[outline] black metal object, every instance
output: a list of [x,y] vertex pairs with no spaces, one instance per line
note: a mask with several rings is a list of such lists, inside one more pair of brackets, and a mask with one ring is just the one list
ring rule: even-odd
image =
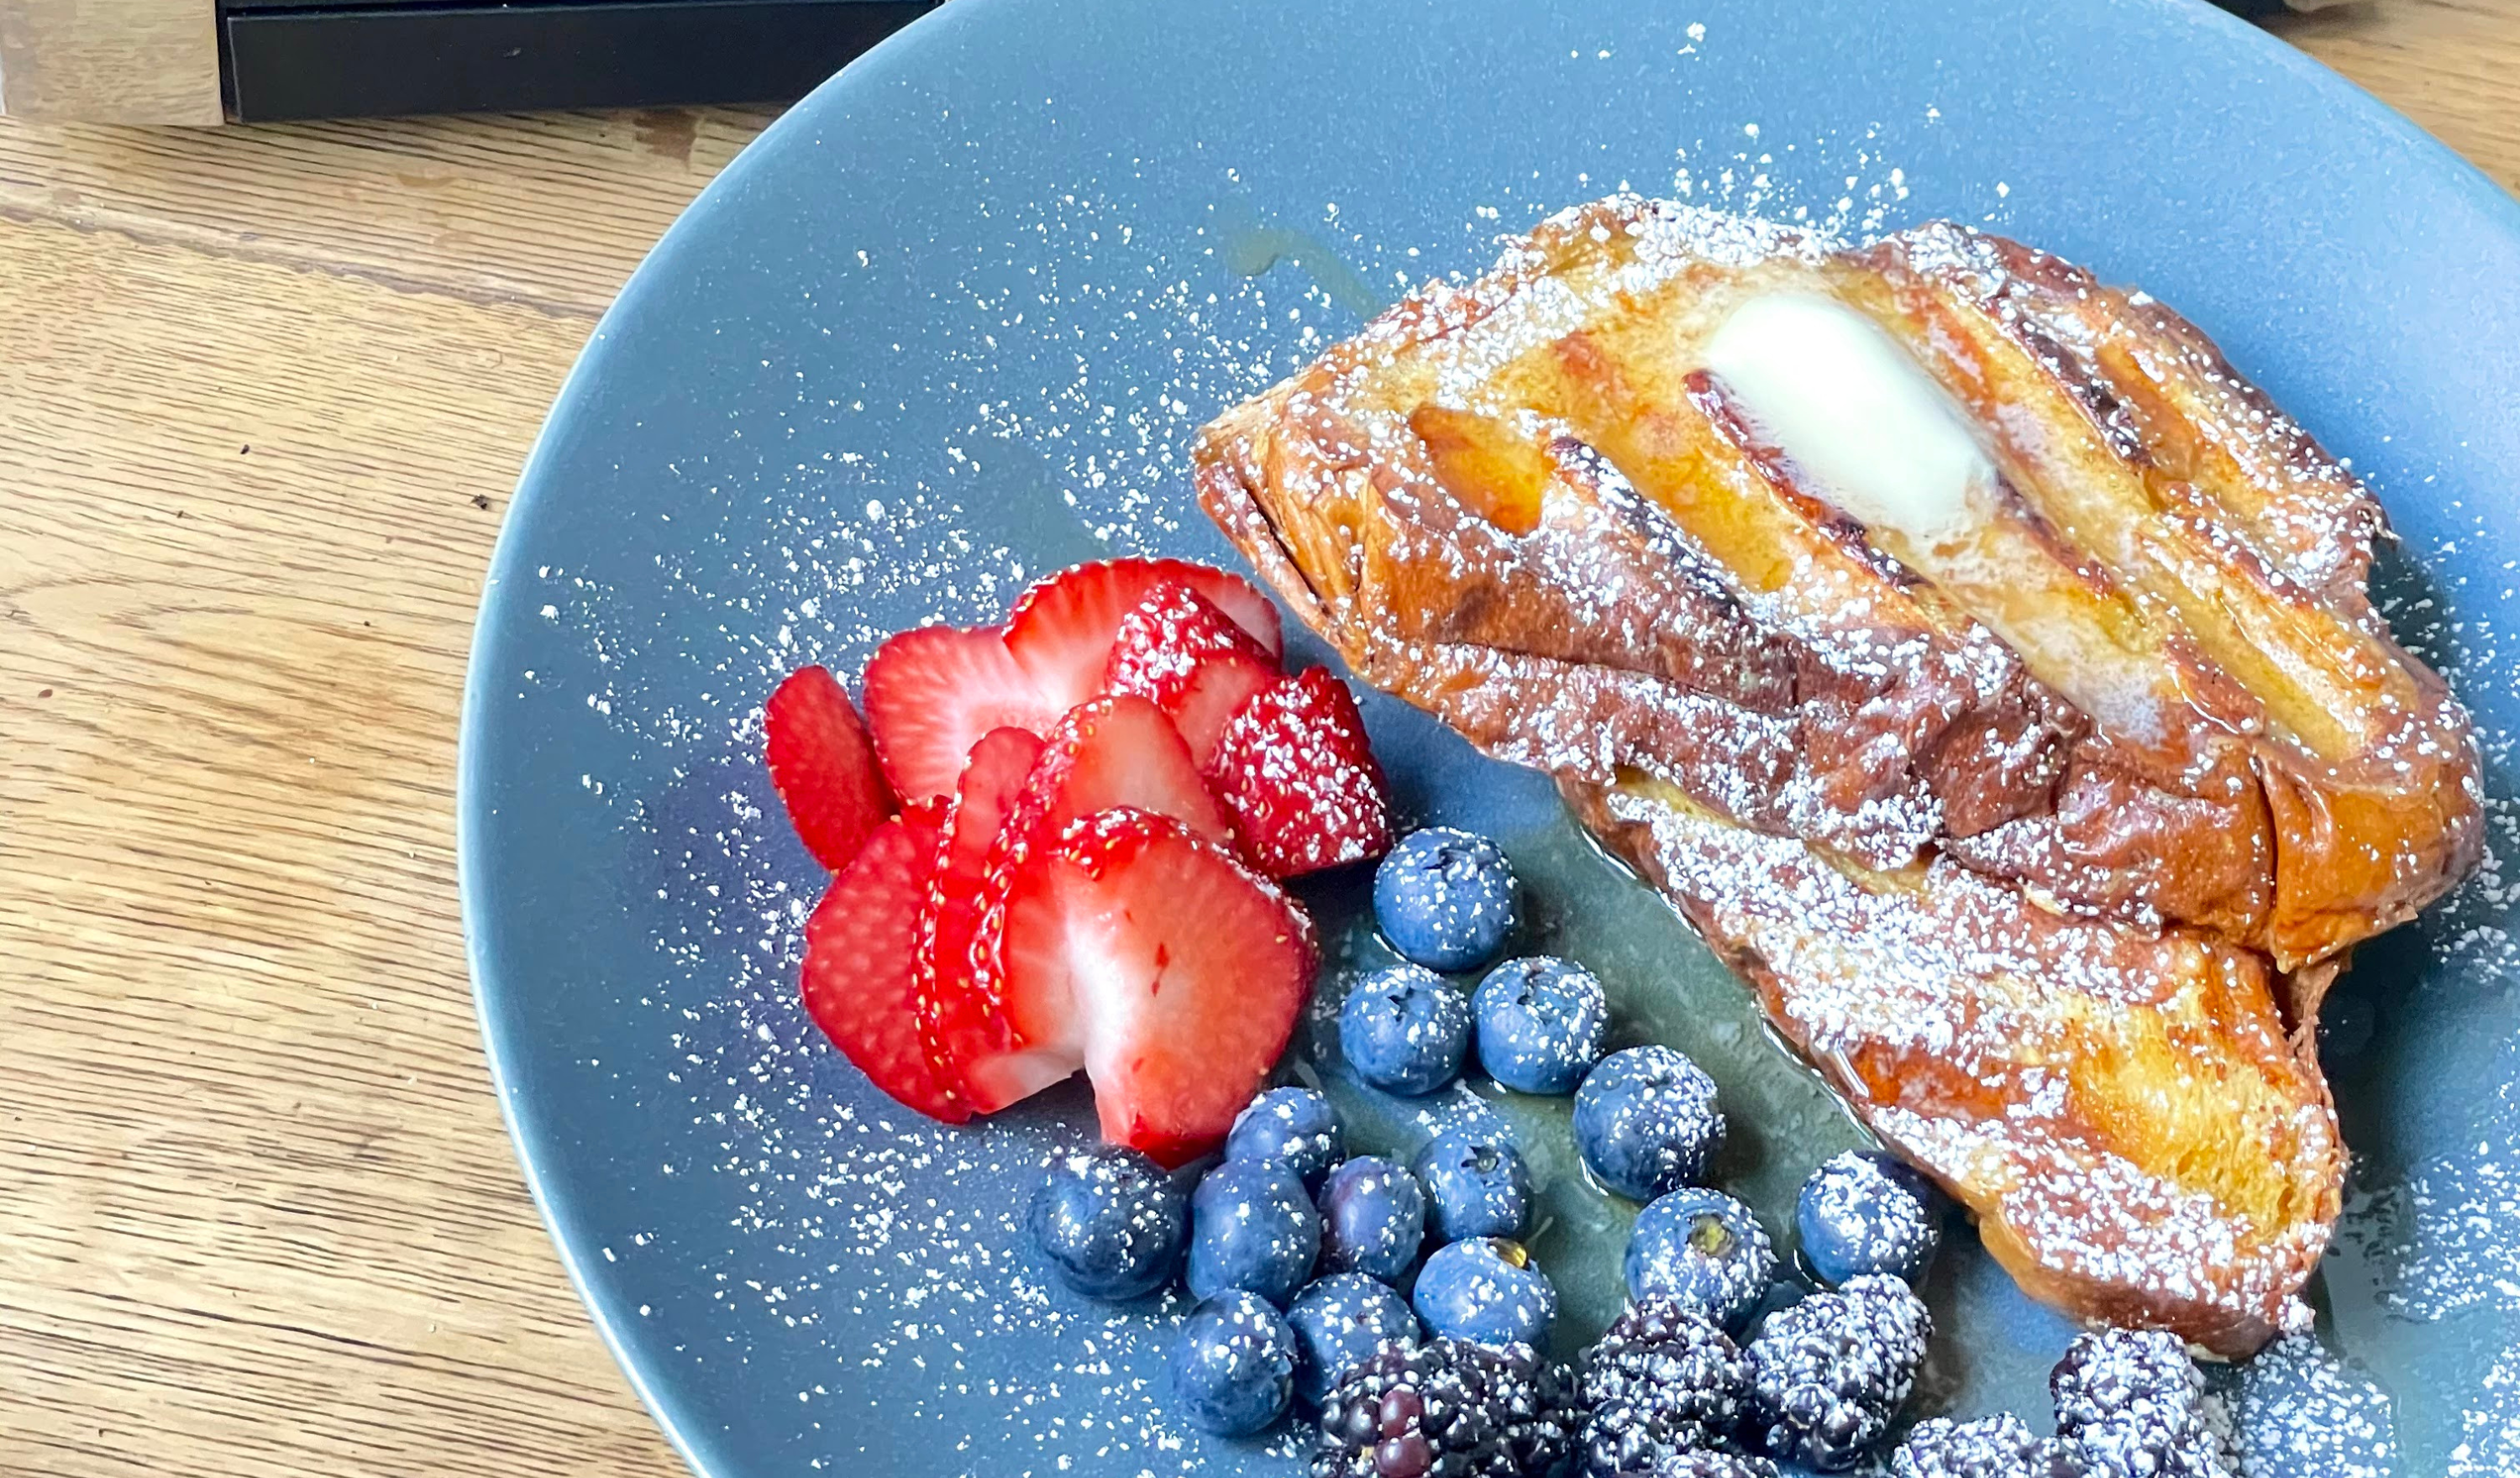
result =
[[227,109],[239,120],[539,109],[787,101],[800,96],[880,38],[932,7],[936,0],[522,0],[509,5],[463,0],[225,0],[219,11]]

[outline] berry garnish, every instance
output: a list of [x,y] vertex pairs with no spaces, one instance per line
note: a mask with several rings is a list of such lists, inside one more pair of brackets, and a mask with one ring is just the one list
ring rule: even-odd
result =
[[1281,678],[1275,655],[1217,607],[1182,582],[1168,580],[1154,587],[1122,620],[1110,649],[1102,691],[1146,696],[1175,722],[1196,762],[1203,767],[1213,758],[1227,725],[1248,700]]
[[972,746],[989,731],[1008,726],[1043,734],[1066,706],[1047,700],[1008,649],[999,630],[931,626],[902,632],[887,640],[868,664],[863,694],[876,750],[894,790],[907,800],[951,792]]
[[1566,961],[1543,956],[1511,960],[1490,971],[1473,994],[1477,1051],[1482,1067],[1502,1086],[1527,1094],[1556,1095],[1573,1092],[1601,1054],[1608,1024],[1606,995],[1600,982],[1590,972]]
[[1405,964],[1383,969],[1353,987],[1339,1014],[1339,1037],[1342,1053],[1361,1079],[1389,1093],[1422,1097],[1458,1078],[1468,1048],[1471,1029],[1470,1009],[1463,993],[1423,967]]
[[1570,1450],[1570,1416],[1561,1404],[1552,1373],[1526,1348],[1497,1349],[1462,1340],[1437,1338],[1376,1354],[1345,1374],[1323,1401],[1311,1478],[1519,1478],[1559,1472]]
[[1748,1398],[1748,1366],[1733,1340],[1702,1314],[1665,1298],[1631,1305],[1585,1355],[1580,1384],[1584,1471],[1588,1478],[1625,1478],[1663,1471],[1677,1456],[1693,1451],[1730,1448],[1739,1430]]
[[1480,1237],[1447,1244],[1429,1255],[1418,1276],[1412,1297],[1413,1307],[1433,1334],[1493,1345],[1522,1344],[1545,1349],[1557,1310],[1556,1290],[1519,1243],[1503,1237]]
[[1225,727],[1207,768],[1208,783],[1235,816],[1246,856],[1259,871],[1282,879],[1381,856],[1392,844],[1383,779],[1369,743],[1360,714],[1345,685],[1322,667],[1278,680],[1245,702]]
[[834,873],[846,867],[878,826],[894,812],[893,799],[864,727],[840,683],[826,669],[817,665],[801,668],[783,681],[764,705],[766,765],[791,823],[811,854]]
[[1311,924],[1280,891],[1176,820],[1125,807],[1098,813],[1068,827],[1052,852],[1016,873],[1006,905],[1003,956],[1010,1018],[1025,1041],[1071,1043],[1092,1079],[1104,1139],[1141,1148],[1169,1167],[1216,1149],[1282,1051],[1310,989],[1317,960]]
[[1521,1238],[1530,1228],[1533,1194],[1528,1169],[1509,1137],[1489,1126],[1456,1126],[1442,1130],[1413,1158],[1412,1169],[1426,1193],[1430,1212],[1430,1229],[1436,1241],[1451,1242],[1477,1237]]
[[1852,1467],[1886,1432],[1912,1389],[1931,1324],[1926,1309],[1903,1280],[1868,1274],[1852,1279],[1840,1290],[1820,1292],[1771,1316],[1747,1349],[1754,1419],[1769,1455],[1827,1472]]
[[1918,1423],[1892,1456],[1891,1478],[2079,1478],[2060,1442],[2036,1436],[2020,1418],[2008,1412],[1963,1422],[1938,1416]]
[[1374,906],[1379,928],[1399,954],[1432,969],[1457,971],[1481,967],[1505,948],[1517,922],[1516,883],[1503,852],[1489,839],[1449,828],[1430,828],[1412,833],[1393,848],[1375,872]]
[[1123,1148],[1102,1146],[1061,1154],[1027,1208],[1026,1227],[1043,1260],[1064,1285],[1089,1298],[1113,1302],[1149,1294],[1167,1283],[1181,1261],[1191,1216],[1185,1191],[1146,1156]]
[[2203,1376],[2178,1337],[2167,1332],[2105,1329],[2077,1336],[2049,1378],[2060,1441],[2080,1473],[2094,1478],[2225,1478],[2228,1468],[2205,1411]]
[[1171,1368],[1175,1405],[1197,1426],[1222,1436],[1246,1436],[1263,1430],[1286,1411],[1292,1396],[1296,1339],[1283,1319],[1265,1299],[1236,1289],[1202,1303],[1186,1321],[1172,1352]]
[[1122,559],[1081,564],[1038,582],[1014,603],[1006,626],[1005,645],[1054,714],[1087,700],[1099,693],[1123,620],[1156,586],[1170,582],[1188,586],[1249,633],[1274,662],[1282,649],[1278,611],[1247,580],[1222,570],[1172,560]]
[[1578,1151],[1595,1176],[1612,1190],[1638,1200],[1646,1200],[1702,1179],[1722,1141],[1725,1125],[1712,1080],[1685,1054],[1667,1046],[1650,1045],[1611,1053],[1591,1070],[1574,1096],[1573,1131]]
[[807,922],[801,988],[805,1009],[832,1042],[882,1091],[909,1108],[945,1122],[964,1122],[971,1113],[935,1075],[922,1047],[917,1006],[917,973],[914,964],[918,925],[938,855],[938,831],[907,814],[879,825],[832,883]]
[[970,934],[968,983],[966,994],[931,1037],[931,1051],[955,1065],[965,1096],[978,1113],[996,1111],[1071,1075],[1083,1062],[1083,1028],[1075,1021],[1066,962],[1053,962],[1054,968],[1021,969],[1006,952],[1010,902],[1019,882],[1038,886],[1042,856],[1056,847],[1068,829],[1090,816],[1122,806],[1164,816],[1212,842],[1225,842],[1229,825],[1203,787],[1171,722],[1145,698],[1129,695],[1096,700],[1071,710],[1052,727],[1038,758],[1001,828],[986,861],[979,917]]
[[1775,1273],[1775,1257],[1767,1233],[1746,1206],[1713,1189],[1687,1187],[1656,1199],[1638,1216],[1624,1259],[1624,1272],[1631,1298],[1638,1303],[1665,1298],[1725,1327],[1737,1329],[1764,1296]]
[[[1043,750],[1043,740],[1023,729],[1004,728],[991,731],[975,743],[950,797],[945,798],[938,862],[922,915],[917,945],[918,998],[922,1043],[939,1077],[979,1111],[991,1111],[1021,1096],[996,1076],[987,1095],[976,1091],[965,1064],[984,1064],[1015,1049],[1003,1027],[1001,1003],[984,986],[983,962],[994,963],[994,941],[982,932],[988,914],[987,860]],[[1045,1060],[1027,1077],[1028,1091],[1070,1076],[1078,1062]]]
[[1299,1178],[1281,1163],[1228,1159],[1201,1178],[1191,1199],[1192,1231],[1187,1267],[1187,1284],[1192,1296],[1203,1300],[1233,1288],[1248,1291],[1283,1308],[1311,1275],[1322,1241],[1322,1219]]
[[1823,1163],[1804,1184],[1797,1203],[1796,1228],[1803,1261],[1822,1283],[1834,1286],[1862,1274],[1885,1274],[1914,1282],[1926,1270],[1939,1241],[1934,1193],[1919,1174],[1885,1154],[1847,1151]]
[[1237,1118],[1227,1138],[1226,1152],[1229,1159],[1281,1163],[1293,1172],[1310,1192],[1318,1192],[1330,1168],[1345,1155],[1343,1131],[1327,1097],[1315,1090],[1289,1086],[1262,1092]]
[[1381,1157],[1359,1155],[1332,1170],[1319,1198],[1324,1220],[1322,1265],[1328,1272],[1354,1271],[1396,1284],[1415,1260],[1424,1234],[1425,1203],[1421,1187],[1406,1168]]
[[1334,1383],[1352,1367],[1385,1348],[1415,1344],[1420,1337],[1419,1322],[1406,1301],[1387,1284],[1359,1273],[1330,1273],[1302,1288],[1285,1315],[1297,1340],[1296,1383],[1298,1399],[1317,1408]]

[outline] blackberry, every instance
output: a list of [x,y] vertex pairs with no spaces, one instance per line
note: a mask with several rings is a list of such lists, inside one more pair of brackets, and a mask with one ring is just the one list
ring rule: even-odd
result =
[[2015,1415],[2005,1413],[1961,1423],[1938,1416],[1916,1424],[1892,1458],[1891,1478],[2076,1478],[2061,1446],[2056,1440],[2039,1438]]
[[2081,1472],[2092,1478],[2228,1478],[2230,1469],[2206,1409],[2203,1377],[2179,1338],[2167,1332],[2106,1329],[2077,1336],[2050,1375],[2060,1440]]
[[1751,1377],[1752,1417],[1769,1455],[1827,1472],[1848,1468],[1884,1436],[1910,1393],[1923,1357],[1931,1317],[1905,1282],[1884,1275],[1863,1275],[1833,1292],[1821,1292],[1771,1316],[1746,1352]]
[[1648,1471],[1648,1478],[1778,1478],[1778,1469],[1764,1458],[1710,1450],[1689,1450],[1667,1455]]
[[1571,1416],[1559,1399],[1557,1379],[1527,1347],[1491,1348],[1457,1339],[1437,1338],[1417,1346],[1387,1348],[1346,1372],[1325,1399],[1311,1470],[1313,1478],[1535,1478],[1559,1472],[1571,1452]]
[[1740,1424],[1748,1388],[1748,1366],[1734,1342],[1708,1318],[1670,1299],[1654,1299],[1628,1308],[1587,1354],[1580,1384],[1584,1471],[1591,1478],[1663,1472],[1666,1461],[1694,1450],[1730,1447]]

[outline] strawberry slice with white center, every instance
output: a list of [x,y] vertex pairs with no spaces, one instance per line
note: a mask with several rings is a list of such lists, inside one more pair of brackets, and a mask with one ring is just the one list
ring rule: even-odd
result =
[[939,852],[939,833],[919,815],[905,815],[879,824],[832,883],[807,922],[801,988],[804,1007],[820,1028],[880,1090],[910,1109],[946,1122],[966,1122],[971,1114],[930,1068],[924,1052],[916,1008],[916,954],[920,917]]
[[1080,1064],[1064,995],[1035,991],[1006,967],[1001,954],[1006,901],[1013,879],[1038,863],[1070,823],[1114,806],[1129,806],[1173,818],[1193,833],[1231,847],[1231,822],[1207,788],[1177,731],[1150,701],[1133,694],[1097,699],[1073,709],[1054,727],[992,848],[986,865],[985,903],[968,951],[971,968],[961,998],[943,996],[945,976],[938,975],[939,996],[923,1014],[932,1060],[952,1063],[963,1095],[980,1112],[993,1112],[1072,1074]]
[[1013,656],[999,630],[931,626],[899,633],[883,644],[868,666],[864,687],[867,711],[886,777],[905,800],[952,792],[972,745],[993,729],[1012,727],[1044,734],[1069,704],[1043,698],[1041,689]]
[[1101,692],[1107,662],[1124,618],[1159,584],[1187,584],[1255,639],[1274,664],[1282,648],[1278,609],[1247,581],[1224,571],[1176,560],[1121,559],[1080,565],[1036,584],[1011,609],[1005,644],[1036,683],[1039,693],[1059,711],[1085,701]]
[[1251,699],[1225,728],[1206,772],[1209,785],[1234,815],[1244,857],[1264,874],[1282,879],[1377,857],[1389,849],[1392,837],[1381,772],[1372,754],[1359,711],[1347,687],[1326,669],[1317,667],[1279,680]]
[[880,772],[865,729],[840,683],[826,668],[815,664],[797,670],[781,683],[765,704],[766,763],[774,784],[800,838],[816,858],[833,873],[847,867],[868,837],[893,811],[893,796]]
[[958,1084],[962,1075],[953,1053],[953,1044],[980,1041],[1002,1051],[1004,1035],[995,1029],[995,1007],[975,990],[974,947],[988,903],[986,862],[1044,749],[1043,739],[1021,729],[1004,728],[991,731],[973,746],[943,818],[939,857],[920,922],[918,1003],[921,1030],[930,1063],[946,1083]]
[[1228,722],[1252,696],[1282,676],[1275,656],[1217,606],[1183,582],[1161,581],[1123,618],[1109,653],[1103,682],[1104,692],[1136,694],[1152,699],[1174,722],[1198,764],[1207,764]]
[[1178,822],[1134,808],[1099,812],[1064,829],[1059,841],[1015,880],[1009,902],[1004,952],[1011,979],[1024,983],[1021,998],[1065,1001],[1070,1031],[1093,1084],[1103,1137],[1174,1168],[1216,1148],[1283,1051],[1314,980],[1318,956],[1310,921],[1278,889]]

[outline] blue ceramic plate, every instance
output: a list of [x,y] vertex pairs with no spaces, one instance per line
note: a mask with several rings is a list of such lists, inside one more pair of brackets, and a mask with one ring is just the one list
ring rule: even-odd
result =
[[[1183,452],[1198,424],[1299,364],[1412,282],[1484,266],[1498,235],[1623,186],[1865,232],[1941,216],[1985,223],[2163,295],[2373,481],[2405,538],[2388,604],[2498,737],[2520,716],[2503,646],[2520,550],[2520,208],[2475,172],[2331,74],[2200,3],[1912,0],[1231,5],[957,0],[867,57],[778,123],[705,193],[623,291],[560,398],[517,499],[482,609],[462,746],[462,880],[479,1007],[499,1087],[532,1184],[597,1322],[672,1439],[704,1474],[1293,1472],[1293,1445],[1210,1442],[1163,1409],[1163,1309],[1109,1314],[1045,1286],[1010,1221],[1052,1150],[1091,1122],[1074,1088],[968,1131],[924,1125],[881,1099],[814,1033],[791,999],[799,923],[823,877],[786,829],[758,766],[758,704],[779,674],[813,659],[852,674],[884,633],[930,618],[988,620],[1036,573],[1112,551],[1231,558],[1191,503]],[[2367,951],[2335,1010],[2331,1067],[2360,1168],[2345,1228],[2318,1287],[2326,1349],[2230,1375],[2261,1473],[2520,1472],[2520,1104],[2514,1103],[2515,971],[2493,877]],[[1738,1132],[1719,1175],[1782,1229],[1794,1185],[1856,1131],[1759,1030],[1742,994],[1659,903],[1585,847],[1536,779],[1483,762],[1414,714],[1377,700],[1367,709],[1406,812],[1498,834],[1540,905],[1531,943],[1581,957],[1611,981],[1626,1036],[1673,1040],[1716,1071]],[[1570,1177],[1561,1123],[1462,1091],[1421,1113],[1360,1093],[1323,1064],[1364,1141],[1405,1148],[1441,1118],[1505,1113],[1549,1187],[1540,1254],[1565,1292],[1570,1342],[1616,1305],[1609,1264],[1630,1214]],[[1922,1404],[1964,1412],[2007,1405],[2033,1415],[2065,1327],[2019,1297],[1962,1232],[1928,1289],[1942,1326]],[[1379,958],[1346,886],[1314,889],[1340,973]]]

